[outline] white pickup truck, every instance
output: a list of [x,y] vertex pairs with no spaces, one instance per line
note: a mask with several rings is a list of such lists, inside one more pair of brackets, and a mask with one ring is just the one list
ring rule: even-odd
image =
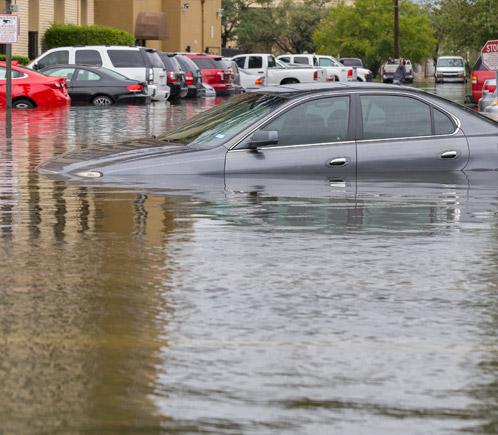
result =
[[331,56],[311,54],[285,54],[277,57],[277,60],[287,63],[291,63],[321,67],[325,69],[327,73],[327,81],[339,81],[343,82],[350,81],[357,81],[357,74],[354,68],[345,66]]
[[261,78],[265,86],[299,83],[323,82],[327,81],[326,72],[324,69],[317,67],[300,67],[293,68],[279,62],[270,54],[253,53],[249,54],[237,55],[231,59],[238,65],[238,67],[246,73]]

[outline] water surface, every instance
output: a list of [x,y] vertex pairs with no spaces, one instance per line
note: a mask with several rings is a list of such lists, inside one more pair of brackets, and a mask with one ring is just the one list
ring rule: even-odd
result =
[[[15,112],[14,140],[0,142],[0,315],[0,433],[300,433],[397,434],[498,433],[498,216],[498,180],[495,174],[457,174],[419,179],[344,180],[243,177],[162,180],[161,186],[84,186],[50,180],[38,174],[34,168],[52,155],[98,143],[110,146],[124,139],[156,134],[218,101],[213,99],[173,106],[158,104],[147,107],[76,108],[51,112]],[[465,93],[460,86],[435,88],[457,100]]]

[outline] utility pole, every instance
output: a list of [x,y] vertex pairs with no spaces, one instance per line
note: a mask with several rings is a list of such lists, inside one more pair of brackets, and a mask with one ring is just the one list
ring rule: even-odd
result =
[[[12,136],[12,44],[7,42],[6,47],[6,112],[6,137],[10,139]],[[5,0],[5,13],[10,15],[12,12],[12,0]]]
[[394,59],[398,59],[400,58],[399,47],[399,0],[394,0],[394,36],[393,51]]

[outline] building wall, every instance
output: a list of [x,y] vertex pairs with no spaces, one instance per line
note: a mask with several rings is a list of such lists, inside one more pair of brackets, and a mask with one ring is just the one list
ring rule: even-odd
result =
[[[136,18],[139,12],[165,12],[168,22],[168,39],[160,41],[147,41],[147,46],[165,51],[184,51],[188,45],[195,52],[203,51],[207,47],[214,53],[219,53],[221,49],[221,18],[218,13],[221,8],[221,0],[95,0],[95,22],[120,28],[134,34]],[[118,15],[115,10],[120,10]]]
[[[17,0],[18,9],[21,23],[19,42],[13,45],[13,53],[16,55],[28,56],[28,31],[38,32],[38,52],[42,53],[43,37],[45,32],[51,24],[60,21],[56,15],[56,0]],[[94,0],[86,0],[87,9],[86,20],[81,16],[83,0],[62,0],[64,9],[63,14],[63,23],[80,24],[84,23],[89,24],[94,24]],[[5,0],[0,0],[3,11],[5,7]]]

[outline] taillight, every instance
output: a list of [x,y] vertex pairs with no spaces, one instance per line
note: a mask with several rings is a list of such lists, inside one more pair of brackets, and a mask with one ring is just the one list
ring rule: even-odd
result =
[[318,80],[318,72],[316,69],[313,74],[313,80],[316,80],[314,81]]
[[219,71],[218,74],[220,76],[220,80],[223,81],[224,81],[225,78],[224,73],[223,71]]
[[348,77],[352,77],[353,75],[353,70],[350,68],[348,71],[347,75]]
[[192,85],[194,82],[194,78],[192,72],[189,72],[185,74],[185,80],[188,85]]
[[478,84],[477,83],[477,77],[476,75],[472,75],[471,78],[471,83],[474,85]]
[[255,85],[264,85],[264,79],[259,77],[255,80]]
[[172,81],[177,81],[178,77],[176,72],[172,71],[169,71],[168,74],[169,80]]
[[131,92],[142,92],[144,89],[143,85],[129,85],[128,87],[128,91]]
[[49,86],[54,89],[58,89],[59,90],[64,89],[64,84],[60,82],[53,82],[52,84],[51,82]]

